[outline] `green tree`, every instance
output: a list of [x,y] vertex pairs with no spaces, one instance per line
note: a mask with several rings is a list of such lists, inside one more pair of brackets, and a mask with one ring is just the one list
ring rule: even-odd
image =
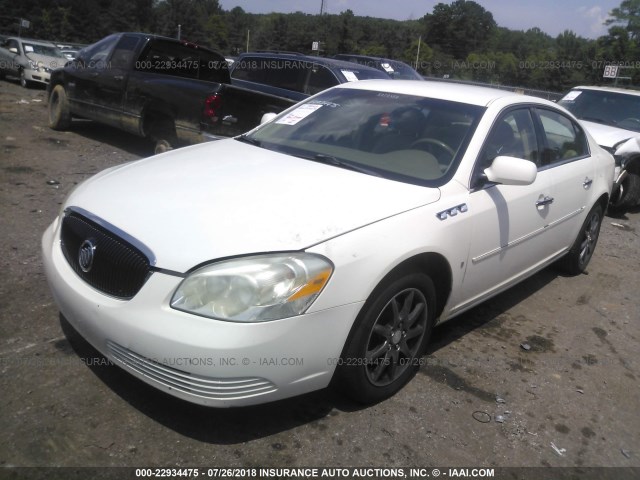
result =
[[613,9],[609,14],[611,18],[607,19],[605,23],[607,25],[623,25],[632,40],[640,40],[640,0],[623,0],[619,7]]
[[431,45],[437,45],[447,54],[459,59],[465,59],[471,52],[482,50],[488,42],[496,26],[493,15],[476,2],[469,0],[456,0],[450,5],[440,3],[435,6],[432,13],[423,17],[426,41]]

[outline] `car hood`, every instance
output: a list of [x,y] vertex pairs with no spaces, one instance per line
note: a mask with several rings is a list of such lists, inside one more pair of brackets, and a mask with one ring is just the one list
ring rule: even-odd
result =
[[64,206],[80,207],[133,237],[154,253],[156,267],[182,272],[204,262],[230,256],[273,251],[300,250],[382,219],[439,200],[440,190],[389,180],[293,157],[228,139],[189,147],[106,170],[83,183],[71,195]]
[[33,53],[25,54],[29,60],[37,65],[41,65],[51,69],[56,69],[56,68],[64,66],[67,62],[66,58],[62,58]]
[[627,140],[633,137],[640,137],[640,133],[633,131],[598,123],[586,121],[583,120],[582,122],[589,132],[599,145],[611,148],[623,140]]

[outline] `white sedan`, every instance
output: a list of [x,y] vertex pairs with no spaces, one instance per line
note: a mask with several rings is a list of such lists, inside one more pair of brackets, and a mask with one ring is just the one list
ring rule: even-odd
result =
[[433,326],[456,316],[556,261],[572,275],[584,271],[592,256],[611,188],[614,158],[599,147],[569,112],[551,102],[492,89],[417,81],[367,81],[339,86],[318,94],[241,137],[181,149],[106,170],[80,185],[67,199],[59,215],[45,232],[42,244],[46,274],[58,306],[69,323],[105,356],[143,381],[185,400],[216,407],[259,404],[323,388],[333,382],[360,402],[376,402],[395,394],[416,372]]

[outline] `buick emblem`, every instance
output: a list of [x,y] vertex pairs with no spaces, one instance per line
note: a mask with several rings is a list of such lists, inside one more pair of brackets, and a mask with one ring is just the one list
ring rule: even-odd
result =
[[93,265],[94,256],[95,254],[96,246],[91,239],[86,239],[81,245],[78,252],[78,262],[81,269],[84,273],[88,273],[91,269]]

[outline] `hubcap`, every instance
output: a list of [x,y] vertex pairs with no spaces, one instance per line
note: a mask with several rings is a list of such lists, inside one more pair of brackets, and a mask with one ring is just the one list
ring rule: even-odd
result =
[[580,253],[580,263],[584,264],[589,261],[593,253],[598,238],[599,214],[594,213],[587,224],[584,233],[584,238],[581,244]]
[[372,384],[378,386],[386,386],[398,379],[414,362],[425,334],[427,325],[427,302],[422,292],[416,288],[409,288],[398,293],[393,297],[389,301],[380,312],[369,335],[365,359],[365,365],[367,377]]

